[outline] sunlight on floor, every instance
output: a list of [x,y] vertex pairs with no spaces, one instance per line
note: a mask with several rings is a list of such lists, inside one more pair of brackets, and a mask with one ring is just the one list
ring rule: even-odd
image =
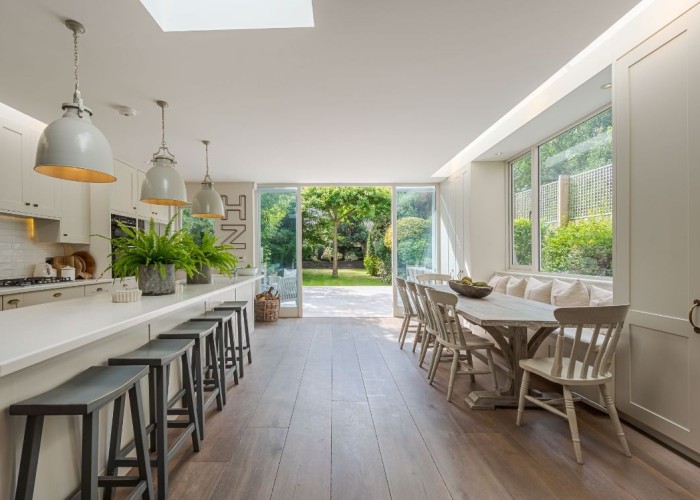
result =
[[345,286],[323,287],[312,287],[304,286],[303,291],[303,317],[392,317],[392,292],[390,286]]

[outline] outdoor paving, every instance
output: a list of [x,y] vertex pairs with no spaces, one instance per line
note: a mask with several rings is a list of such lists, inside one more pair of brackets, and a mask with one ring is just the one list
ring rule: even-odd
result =
[[325,287],[303,286],[303,317],[392,317],[392,290],[390,286],[331,286]]

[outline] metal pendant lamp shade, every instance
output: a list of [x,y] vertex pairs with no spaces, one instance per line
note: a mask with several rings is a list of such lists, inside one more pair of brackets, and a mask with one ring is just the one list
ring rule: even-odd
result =
[[79,88],[77,39],[85,31],[83,26],[76,21],[68,20],[64,23],[73,32],[74,42],[74,70],[75,84],[73,102],[62,104],[64,115],[47,126],[39,138],[34,170],[47,176],[74,181],[94,183],[107,183],[117,181],[114,174],[112,150],[105,136],[91,122],[92,111],[84,105]]
[[159,205],[183,206],[188,204],[185,183],[179,173],[174,167],[175,159],[166,146],[165,139],[165,108],[168,104],[164,101],[156,101],[161,108],[162,118],[162,141],[159,150],[153,155],[152,166],[147,172],[141,188],[141,202]]
[[206,175],[202,183],[202,188],[195,196],[192,201],[191,214],[193,217],[204,218],[223,218],[225,214],[223,202],[221,197],[213,188],[213,181],[209,175],[208,158],[208,149],[209,141],[203,141],[205,146],[206,156]]

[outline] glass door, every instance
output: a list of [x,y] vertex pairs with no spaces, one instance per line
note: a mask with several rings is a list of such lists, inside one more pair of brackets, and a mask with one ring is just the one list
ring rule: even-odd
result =
[[[394,266],[394,275],[409,280],[414,280],[417,275],[429,272],[434,272],[437,268],[436,209],[436,191],[434,186],[413,186],[411,187],[396,187],[394,191],[394,223],[392,224],[393,240],[396,244],[392,246]],[[396,293],[394,303],[399,307],[403,307]]]
[[259,284],[262,291],[272,287],[280,294],[280,317],[301,317],[301,243],[300,190],[295,187],[258,188],[258,208],[259,220],[258,233],[259,237],[258,258],[264,278]]

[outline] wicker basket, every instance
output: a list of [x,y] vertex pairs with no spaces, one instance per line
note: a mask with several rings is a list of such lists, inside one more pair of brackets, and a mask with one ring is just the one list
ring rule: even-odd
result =
[[256,321],[265,322],[272,322],[277,320],[279,316],[280,300],[278,295],[274,295],[269,291],[256,295],[254,302],[254,315]]

